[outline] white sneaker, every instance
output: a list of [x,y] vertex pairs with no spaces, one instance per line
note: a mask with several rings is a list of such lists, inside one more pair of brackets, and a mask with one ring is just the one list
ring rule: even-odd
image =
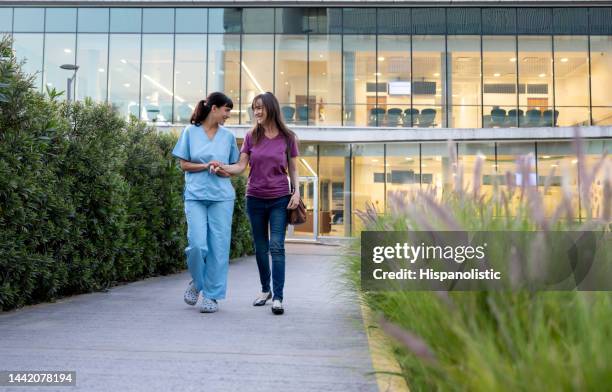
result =
[[276,315],[282,315],[284,312],[284,308],[283,310],[282,302],[279,300],[277,299],[273,301],[272,308],[272,313]]
[[196,304],[198,300],[199,294],[192,280],[189,284],[189,285],[184,294],[184,300],[187,304],[192,306]]
[[262,292],[255,300],[253,303],[253,306],[264,306],[268,300],[270,300],[272,297],[272,293],[270,292],[264,293],[266,292]]

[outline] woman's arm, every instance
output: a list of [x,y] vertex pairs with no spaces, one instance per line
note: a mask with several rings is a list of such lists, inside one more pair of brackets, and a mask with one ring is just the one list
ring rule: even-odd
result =
[[242,173],[246,168],[249,161],[249,154],[245,153],[241,153],[240,156],[239,160],[237,163],[229,165],[221,165],[218,167],[231,175],[234,175]]
[[209,164],[207,163],[196,163],[188,161],[181,159],[179,159],[180,163],[180,166],[183,171],[190,172],[198,172],[206,170],[210,169],[209,168]]
[[297,207],[299,203],[300,198],[299,183],[299,176],[297,164],[297,157],[291,157],[288,162],[289,170],[289,174],[292,187],[294,192],[287,207],[289,209],[293,209]]

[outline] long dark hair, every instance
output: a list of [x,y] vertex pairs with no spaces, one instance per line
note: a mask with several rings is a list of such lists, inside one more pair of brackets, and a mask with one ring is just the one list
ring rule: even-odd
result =
[[[283,135],[287,141],[287,144],[290,145],[295,141],[296,137],[295,133],[286,126],[281,115],[280,106],[276,97],[271,92],[265,92],[254,97],[251,108],[254,110],[254,106],[259,99],[266,110],[267,121],[272,121]],[[252,130],[253,145],[256,145],[264,136],[265,131],[263,125],[257,123]]]
[[204,100],[200,100],[196,106],[191,116],[190,123],[199,126],[203,123],[210,112],[213,106],[220,108],[226,106],[231,109],[233,108],[233,101],[229,97],[224,94],[220,92],[213,92]]

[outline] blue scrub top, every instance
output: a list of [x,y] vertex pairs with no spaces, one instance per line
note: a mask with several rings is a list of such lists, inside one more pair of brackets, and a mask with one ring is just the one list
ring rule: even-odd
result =
[[[195,163],[207,163],[214,160],[227,164],[236,163],[239,159],[239,152],[235,137],[229,130],[221,126],[211,141],[202,126],[190,125],[185,128],[172,152],[175,157]],[[184,200],[192,200],[226,201],[235,199],[235,192],[229,178],[221,177],[204,170],[199,172],[185,172],[185,185]]]

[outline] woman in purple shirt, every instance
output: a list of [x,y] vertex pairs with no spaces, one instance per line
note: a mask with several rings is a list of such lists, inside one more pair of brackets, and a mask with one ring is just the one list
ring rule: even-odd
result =
[[[254,301],[253,306],[264,306],[269,299],[273,299],[272,312],[279,315],[284,313],[282,302],[285,276],[285,250],[284,245],[287,222],[287,209],[295,209],[300,201],[299,182],[296,158],[298,154],[297,137],[283,122],[278,101],[272,93],[267,92],[254,97],[252,107],[257,123],[245,137],[238,163],[231,165],[221,165],[220,168],[231,174],[238,174],[244,171],[249,163],[250,167],[247,188],[247,211],[250,220],[262,290],[261,294]],[[270,274],[270,266],[269,253],[272,260],[272,270]],[[270,289],[270,279],[272,275],[272,293]],[[290,181],[286,178],[289,174]]]

